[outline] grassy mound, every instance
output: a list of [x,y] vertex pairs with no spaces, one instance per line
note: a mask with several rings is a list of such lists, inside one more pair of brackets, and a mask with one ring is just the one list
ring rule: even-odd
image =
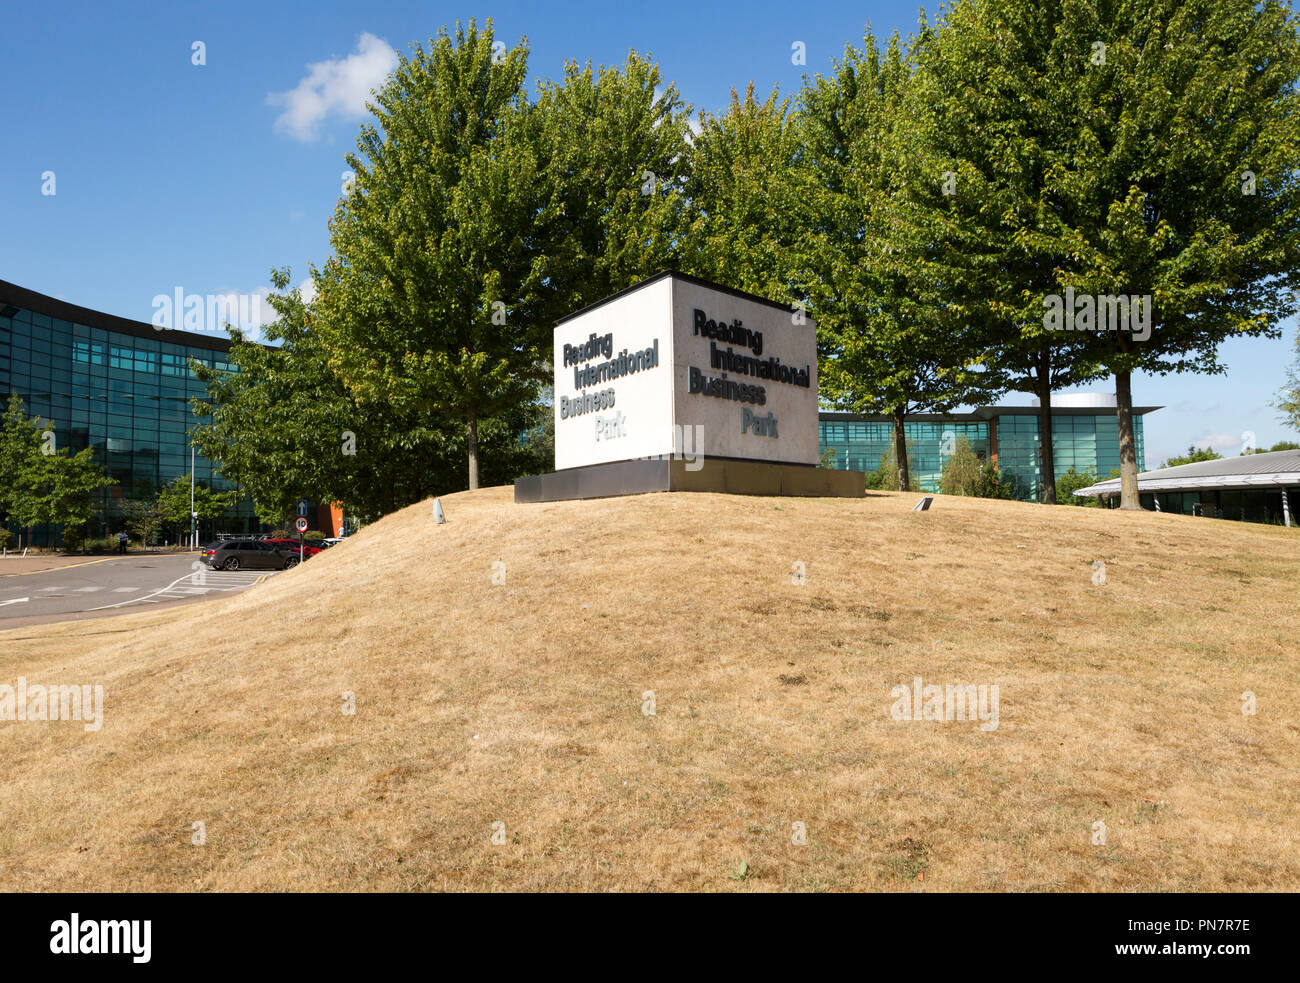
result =
[[[446,497],[447,524],[435,526],[427,501],[376,523],[340,546],[239,596],[166,611],[0,632],[0,683],[103,684],[107,703],[102,730],[88,734],[79,722],[0,722],[0,890],[792,890],[1300,890],[1296,840],[1300,727],[1297,532],[1221,521],[939,497],[929,513],[910,513],[916,495],[875,494],[856,502],[670,494],[517,507],[504,487]],[[896,690],[922,682],[999,687],[997,728],[975,721],[895,720]],[[1242,715],[1244,692],[1256,694],[1257,714]]]

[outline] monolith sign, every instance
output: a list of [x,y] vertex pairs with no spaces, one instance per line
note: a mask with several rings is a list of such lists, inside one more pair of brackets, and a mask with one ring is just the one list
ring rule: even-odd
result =
[[516,501],[535,501],[680,489],[780,494],[861,495],[862,473],[819,470],[816,324],[801,310],[675,272],[667,271],[560,321],[554,329],[554,411],[556,472],[517,481]]

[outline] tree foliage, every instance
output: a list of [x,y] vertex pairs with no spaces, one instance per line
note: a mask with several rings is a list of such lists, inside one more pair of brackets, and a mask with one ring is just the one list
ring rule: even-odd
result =
[[[179,532],[190,529],[191,511],[195,512],[197,521],[201,523],[214,520],[220,517],[237,502],[238,493],[233,491],[217,492],[201,482],[195,482],[191,488],[191,476],[186,474],[176,476],[159,490],[155,504],[163,521],[172,524]],[[191,494],[193,494],[193,507],[191,510]]]
[[[204,455],[221,462],[222,474],[253,499],[262,522],[274,525],[292,516],[297,498],[339,503],[345,514],[369,520],[431,495],[464,489],[465,431],[454,420],[355,396],[331,364],[319,330],[319,314],[290,283],[289,270],[271,271],[275,291],[267,298],[277,317],[263,329],[271,345],[255,344],[233,330],[229,359],[235,370],[226,373],[195,363],[195,372],[208,387],[207,398],[195,401],[194,412],[212,420],[195,428],[194,441]],[[537,462],[545,452],[545,434],[538,421],[543,409],[534,402],[508,408],[502,416],[480,421],[480,436],[489,454],[485,476],[498,483],[525,472],[545,469]]]
[[362,125],[356,153],[346,156],[356,187],[341,199],[329,227],[334,254],[316,276],[321,334],[331,365],[359,405],[388,404],[398,413],[463,419],[467,432],[470,488],[478,486],[478,421],[534,396],[550,327],[534,316],[545,271],[533,247],[540,167],[536,148],[529,143],[523,88],[528,50],[523,42],[497,56],[490,21],[482,31],[472,22],[451,36],[443,30],[427,49],[416,43],[372,99],[373,121]]
[[1008,476],[1004,476],[992,461],[980,458],[974,451],[967,437],[963,436],[958,439],[954,452],[946,457],[942,466],[939,489],[944,494],[986,498],[1017,498],[1017,484]]
[[1098,507],[1094,496],[1075,496],[1074,492],[1079,489],[1089,487],[1097,482],[1097,476],[1094,470],[1089,468],[1080,473],[1071,466],[1065,473],[1059,476],[1056,485],[1057,503],[1088,507]]
[[53,444],[54,434],[41,419],[27,417],[23,400],[11,393],[0,427],[0,523],[11,522],[23,529],[45,524],[62,525],[64,537],[71,541],[79,540],[92,513],[93,493],[114,482],[94,460],[94,451],[90,447],[74,454]]
[[1296,337],[1296,362],[1288,369],[1286,382],[1272,405],[1280,411],[1283,422],[1292,429],[1300,430],[1300,329]]
[[[1294,18],[1285,4],[1247,0],[1119,0],[1098,5],[1049,0],[958,0],[922,48],[920,79],[931,114],[923,122],[923,142],[937,152],[913,156],[927,171],[913,175],[919,186],[937,187],[941,170],[956,172],[957,190],[949,202],[954,261],[980,275],[991,311],[1001,319],[1013,348],[1031,351],[1036,337],[1082,379],[1100,369],[1115,377],[1120,438],[1123,507],[1138,508],[1130,383],[1132,372],[1223,372],[1217,353],[1222,340],[1243,335],[1277,336],[1279,323],[1295,311],[1294,287],[1300,274],[1300,203],[1295,166],[1300,151],[1297,82],[1300,77],[1300,47]],[[1068,290],[1077,295],[1151,297],[1150,337],[1131,330],[1091,331],[1058,343],[1042,331],[1044,294]]]
[[943,262],[943,229],[934,216],[916,208],[906,181],[907,163],[925,135],[915,132],[915,59],[895,35],[883,50],[869,33],[861,51],[850,46],[832,75],[813,79],[802,94],[801,120],[806,140],[811,226],[801,258],[802,275],[819,327],[819,380],[822,397],[839,410],[888,414],[894,421],[895,459],[901,462],[898,487],[905,490],[910,484],[905,452],[904,417],[911,412],[947,412],[960,405],[987,402],[1005,390],[1005,380],[990,357],[993,339],[959,283],[934,268]]
[[807,293],[800,261],[810,220],[807,208],[810,175],[804,165],[802,135],[788,99],[781,99],[776,89],[760,102],[751,82],[742,100],[733,89],[728,110],[721,115],[701,114],[698,133],[691,140],[687,192],[691,208],[690,233],[683,248],[683,270],[773,300],[806,303]]
[[1222,455],[1210,448],[1198,448],[1190,445],[1186,455],[1172,457],[1161,464],[1160,469],[1175,467],[1185,464],[1222,459]]

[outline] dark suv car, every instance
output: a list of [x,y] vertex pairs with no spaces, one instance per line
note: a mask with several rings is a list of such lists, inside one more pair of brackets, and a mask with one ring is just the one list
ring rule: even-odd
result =
[[214,545],[203,551],[201,560],[215,569],[233,571],[241,569],[283,569],[298,565],[299,557],[296,549],[281,548],[263,541],[253,540],[232,540]]

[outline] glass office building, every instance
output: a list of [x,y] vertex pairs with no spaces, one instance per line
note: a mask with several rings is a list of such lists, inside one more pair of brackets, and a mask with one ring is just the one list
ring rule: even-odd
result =
[[[913,480],[921,491],[938,492],[944,459],[964,436],[978,457],[995,462],[1004,475],[1015,480],[1020,497],[1032,501],[1041,498],[1042,482],[1039,408],[1035,406],[988,406],[963,414],[911,414],[903,422]],[[1058,478],[1071,468],[1082,474],[1090,469],[1102,480],[1120,466],[1118,428],[1113,396],[1057,396],[1052,409],[1053,459]],[[835,468],[876,472],[893,448],[893,423],[888,417],[822,412],[819,420],[821,450],[834,452]],[[1159,407],[1134,407],[1133,416],[1138,471],[1144,471],[1143,415]]]
[[[229,338],[170,330],[82,308],[0,281],[0,395],[6,402],[12,392],[24,401],[28,415],[49,421],[57,446],[75,452],[93,446],[96,460],[117,483],[100,491],[86,535],[100,538],[122,529],[124,499],[153,500],[161,486],[191,471],[190,431],[203,420],[193,415],[188,401],[207,392],[188,367],[190,358],[219,369],[228,369]],[[203,538],[221,532],[250,533],[261,528],[247,498],[200,532]],[[194,455],[194,481],[219,491],[233,488],[205,457]],[[56,546],[60,531],[55,527],[32,529],[32,545]]]

